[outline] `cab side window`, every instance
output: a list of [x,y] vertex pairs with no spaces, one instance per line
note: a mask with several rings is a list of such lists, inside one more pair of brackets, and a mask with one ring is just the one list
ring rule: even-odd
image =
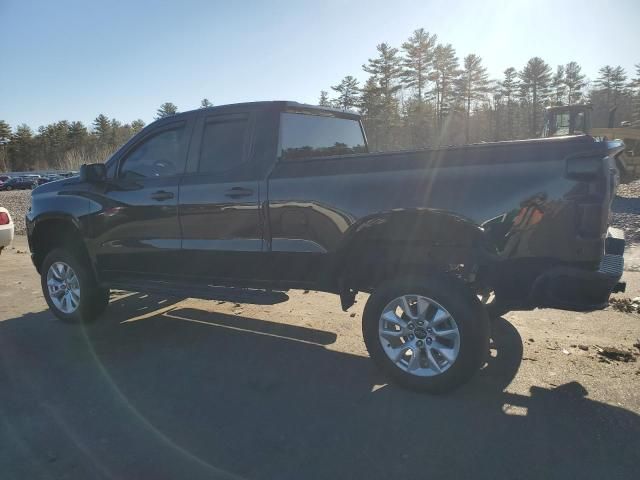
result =
[[366,143],[359,121],[351,119],[307,114],[291,113],[282,113],[281,117],[280,158],[284,160],[298,160],[315,157],[325,157],[366,152]]
[[186,125],[182,123],[146,138],[124,157],[121,163],[119,177],[133,179],[163,177],[179,175],[184,172],[186,159],[185,136]]
[[212,117],[206,121],[203,131],[198,170],[202,173],[214,173],[227,171],[242,163],[245,158],[246,137],[248,130],[248,118],[244,114],[217,118]]

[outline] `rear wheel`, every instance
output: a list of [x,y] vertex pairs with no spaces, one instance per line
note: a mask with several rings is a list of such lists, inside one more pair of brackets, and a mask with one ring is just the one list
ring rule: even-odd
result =
[[365,308],[363,318],[363,333],[366,346],[372,359],[397,383],[410,389],[434,393],[441,393],[454,389],[469,380],[481,367],[488,351],[489,333],[488,317],[483,307],[470,289],[457,279],[445,276],[434,276],[425,279],[408,278],[391,281],[377,289],[371,296]]
[[503,303],[501,303],[494,292],[485,292],[477,297],[484,307],[488,315],[491,320],[502,317],[504,315],[510,312],[510,309],[506,307]]
[[53,250],[46,256],[41,269],[41,284],[44,296],[51,311],[62,321],[73,323],[87,323],[95,320],[105,309],[109,301],[109,290],[99,287],[92,272],[84,262],[61,247]]

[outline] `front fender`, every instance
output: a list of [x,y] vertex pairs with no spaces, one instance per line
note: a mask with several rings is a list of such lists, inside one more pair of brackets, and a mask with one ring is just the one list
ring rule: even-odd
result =
[[89,206],[88,200],[82,196],[66,190],[36,191],[32,195],[31,207],[27,213],[25,219],[28,242],[34,264],[38,268],[40,257],[36,258],[40,253],[36,251],[40,236],[39,231],[47,236],[55,236],[60,229],[65,230],[65,226],[70,226],[80,238],[86,238],[88,228],[87,217]]
[[89,200],[84,196],[78,195],[71,191],[53,191],[49,192],[33,192],[32,197],[31,206],[25,218],[29,238],[37,224],[44,221],[55,219],[70,221],[82,234],[86,233],[86,223],[82,220],[89,212]]

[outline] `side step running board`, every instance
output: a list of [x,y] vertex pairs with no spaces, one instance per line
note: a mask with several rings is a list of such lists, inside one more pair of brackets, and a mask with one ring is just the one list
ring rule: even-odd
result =
[[285,292],[258,289],[226,287],[191,283],[177,283],[158,281],[143,281],[128,280],[109,283],[109,287],[113,289],[177,297],[191,298],[260,305],[270,305],[286,302],[289,298]]

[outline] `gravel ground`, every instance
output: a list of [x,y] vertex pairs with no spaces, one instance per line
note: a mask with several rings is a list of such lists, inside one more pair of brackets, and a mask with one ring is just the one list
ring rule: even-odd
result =
[[[640,243],[640,179],[633,182],[619,187],[617,194],[612,206],[612,225],[616,227],[624,230],[628,244]],[[27,190],[22,191],[0,192],[0,205],[8,209],[14,220],[17,235],[25,234],[25,230],[24,217],[30,205],[30,197],[31,191]]]
[[18,190],[16,191],[4,191],[0,192],[0,205],[8,210],[14,222],[16,235],[22,235],[26,234],[25,220],[24,219],[27,212],[30,207],[31,199],[31,190]]
[[629,244],[640,243],[640,179],[628,184],[619,186],[616,197],[612,206],[612,225],[616,227],[624,230],[626,239]]

